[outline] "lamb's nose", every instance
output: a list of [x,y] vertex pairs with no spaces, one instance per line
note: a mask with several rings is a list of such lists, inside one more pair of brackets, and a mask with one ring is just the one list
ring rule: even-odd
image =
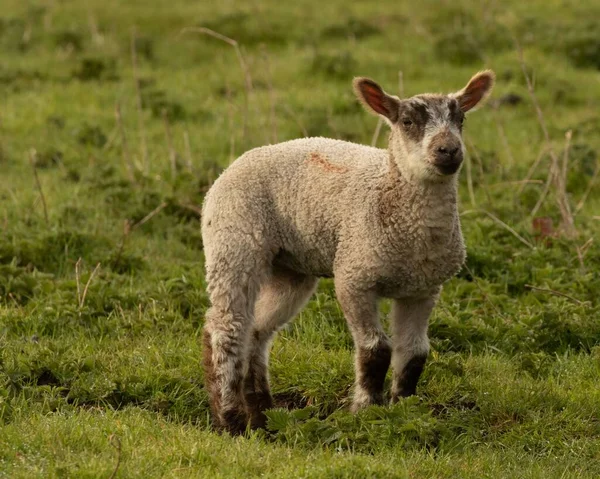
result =
[[438,153],[442,156],[446,156],[450,159],[454,158],[459,149],[459,147],[448,147],[442,146],[437,149]]

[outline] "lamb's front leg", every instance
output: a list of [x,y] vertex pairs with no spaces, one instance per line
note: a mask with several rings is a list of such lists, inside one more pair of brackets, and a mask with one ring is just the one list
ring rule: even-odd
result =
[[400,397],[407,397],[415,394],[417,384],[423,370],[429,351],[429,342],[427,332],[429,317],[437,299],[437,294],[426,298],[394,300],[392,311],[393,352],[392,357],[393,378],[391,392],[391,403],[397,402]]
[[383,404],[384,400],[383,389],[385,377],[390,364],[391,354],[390,341],[384,332],[378,319],[377,298],[374,292],[360,290],[347,281],[336,280],[336,294],[349,326],[355,343],[355,372],[356,376],[352,412],[372,404]]

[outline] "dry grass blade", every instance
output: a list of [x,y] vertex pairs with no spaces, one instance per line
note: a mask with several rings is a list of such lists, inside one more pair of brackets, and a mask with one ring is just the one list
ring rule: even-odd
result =
[[477,207],[474,193],[472,175],[472,167],[471,156],[467,153],[465,164],[466,162],[467,183],[470,200],[473,207],[475,208]]
[[92,40],[96,45],[100,46],[104,44],[104,36],[100,32],[96,18],[88,4],[87,8],[88,18],[88,22],[91,36]]
[[174,147],[170,128],[167,111],[163,108],[162,115],[163,121],[169,154],[169,160],[172,178],[175,179],[177,174],[177,154]]
[[189,135],[187,130],[185,130],[183,134],[184,143],[185,149],[187,167],[189,172],[192,173],[193,171],[193,158],[190,144]]
[[267,50],[264,45],[261,50],[265,63],[267,83],[269,94],[269,120],[271,132],[271,142],[276,143],[278,142],[278,135],[277,120],[275,112],[276,97],[272,82],[272,75],[269,56]]
[[398,92],[400,99],[404,98],[404,93],[405,95],[404,88],[404,84],[403,71],[399,69],[398,74]]
[[[543,145],[536,159],[532,165],[529,169],[525,177],[521,186],[517,191],[517,195],[520,195],[523,191],[525,187],[528,183],[541,162],[545,156],[547,152],[547,146]],[[534,180],[539,183],[544,183],[540,180]]]
[[491,184],[489,186],[490,188],[495,187],[503,187],[513,185],[520,185],[535,184],[540,185],[545,183],[541,180],[516,180],[514,181],[507,181]]
[[551,147],[551,143],[544,116],[535,94],[535,89],[531,78],[528,73],[524,59],[523,51],[520,44],[515,38],[516,46],[519,58],[519,63],[523,74],[526,81],[527,89],[535,109],[538,118],[538,122],[541,128],[548,148],[551,154],[555,156]]
[[81,305],[81,296],[80,275],[80,267],[82,259],[83,258],[79,257],[75,265],[76,285],[77,289],[77,293],[78,305]]
[[502,122],[499,117],[497,104],[493,104],[492,108],[494,120],[497,128],[498,134],[501,140],[508,159],[508,165],[510,169],[515,163],[511,148]]
[[575,208],[574,215],[577,215],[579,211],[583,208],[587,199],[595,184],[600,173],[600,159],[597,157],[595,169],[586,189],[582,197]]
[[134,224],[130,227],[129,232],[130,232],[149,221],[149,220],[161,211],[167,206],[167,202],[162,202],[162,203],[149,213],[143,218],[139,221]]
[[212,37],[222,41],[228,44],[234,48],[240,67],[244,75],[246,95],[245,96],[245,104],[243,124],[243,138],[245,139],[247,135],[248,108],[249,98],[253,90],[253,85],[252,80],[247,62],[245,60],[238,42],[235,40],[206,27],[186,27],[180,31],[180,35],[188,33],[198,33]]
[[44,195],[37,171],[35,163],[36,150],[32,148],[29,153],[29,160],[32,167],[34,176],[36,183],[37,188],[39,192],[43,208],[44,216],[46,224],[49,225],[49,219],[46,200]]
[[299,127],[304,137],[308,137],[309,136],[308,132],[301,121],[300,121],[298,117],[294,112],[289,105],[284,104],[283,107],[284,109]]
[[123,233],[117,253],[113,261],[113,265],[118,265],[125,247],[126,242],[131,232],[147,222],[158,213],[167,206],[167,202],[163,202],[154,209],[143,218],[139,221],[133,224],[128,220],[124,220]]
[[568,130],[565,134],[565,138],[566,142],[563,156],[563,160],[561,176],[561,185],[563,189],[563,193],[566,194],[566,189],[567,175],[569,155],[572,136],[572,130]]
[[584,259],[587,252],[587,251],[593,242],[593,238],[589,238],[582,246],[576,246],[577,256],[578,254],[578,259],[580,263],[581,270],[585,272],[586,268],[585,267]]
[[333,117],[333,111],[331,106],[328,106],[326,112],[327,124],[329,128],[330,128],[334,135],[334,138],[340,138],[340,133],[338,129],[335,124]]
[[179,202],[178,205],[194,213],[199,218],[203,217],[202,216],[202,209],[194,204]]
[[233,47],[234,47],[241,68],[245,76],[246,86],[249,92],[253,89],[252,81],[248,67],[241,52],[238,42],[235,40],[210,29],[203,27],[187,27],[181,30],[180,34],[184,34],[190,32],[194,32],[208,35],[227,43]]
[[493,214],[485,210],[481,209],[474,209],[472,210],[467,210],[461,213],[461,217],[463,215],[474,213],[482,213],[486,215],[499,225],[508,231],[514,236],[521,242],[532,249],[535,249],[534,245],[528,241],[520,235],[511,227]]
[[85,304],[85,300],[87,295],[88,289],[90,285],[92,280],[102,264],[98,263],[90,275],[82,293],[79,305],[80,313],[81,315],[81,310]]
[[[560,169],[558,156],[554,152],[543,112],[536,97],[533,83],[529,74],[528,74],[521,46],[515,36],[514,40],[517,50],[521,69],[525,78],[528,92],[535,109],[540,127],[542,131],[548,152],[552,160],[545,189],[531,214],[532,218],[536,214],[548,194],[551,184],[554,183],[556,190],[556,201],[561,215],[563,231],[569,236],[574,236],[576,232],[573,219],[565,190],[562,185],[562,177]],[[568,148],[571,134],[567,133],[567,143],[565,151],[568,156]],[[563,159],[563,164],[568,160]]]
[[112,472],[108,479],[112,479],[116,478],[117,473],[120,466],[121,458],[121,451],[122,453],[121,443],[119,439],[114,433],[109,436],[109,441],[112,446],[116,448],[117,454],[117,458],[115,466]]
[[140,133],[142,163],[147,174],[148,166],[148,151],[147,147],[145,127],[143,119],[143,113],[142,108],[143,108],[140,84],[138,74],[137,67],[136,36],[135,29],[132,29],[131,36],[131,53],[132,69],[136,95],[138,118],[138,122]]
[[581,301],[567,294],[554,290],[546,288],[542,288],[534,286],[529,284],[524,284],[525,287],[535,291],[545,292],[551,294],[569,299],[579,305],[582,305],[588,303],[588,302]]
[[567,232],[571,234],[575,232],[569,230],[574,229],[574,221],[566,190],[568,165],[571,141],[572,137],[572,131],[568,130],[565,134],[565,143],[562,167],[558,180],[559,196],[559,203],[564,209],[564,217],[568,220],[567,225],[569,229]]
[[552,174],[549,174],[545,182],[543,190],[536,204],[530,213],[530,217],[535,217],[543,204],[550,190],[553,180]]
[[[379,117],[371,142],[371,146],[376,147],[384,122],[384,120],[380,117]],[[399,69],[398,74],[398,93],[400,99],[404,98],[404,84],[403,71]]]
[[593,244],[594,238],[589,238],[580,248],[583,255],[585,255],[590,246]]
[[234,113],[235,106],[232,99],[232,95],[231,90],[227,81],[225,87],[226,94],[226,98],[228,103],[227,115],[228,113],[228,123],[230,135],[230,163],[234,162],[235,156],[235,132],[234,125],[235,111]]
[[373,136],[371,142],[371,146],[375,147],[377,144],[381,129],[383,125],[383,119],[379,117]]
[[466,262],[463,266],[471,276],[476,285],[480,291],[485,301],[489,303],[499,316],[502,317],[502,314],[498,307],[490,300],[488,295],[484,289],[479,283],[479,281],[472,271],[467,265]]
[[486,177],[483,168],[483,163],[479,154],[473,143],[467,138],[465,138],[468,147],[477,163],[480,176],[480,180],[482,184],[484,191],[486,195],[488,204],[493,204],[490,196],[488,187],[486,183]]
[[123,125],[121,111],[119,103],[116,103],[115,108],[115,116],[118,127],[121,135],[122,141],[121,149],[123,161],[126,167],[129,180],[133,183],[135,182],[135,178],[133,172],[133,166],[130,160],[130,155],[129,151],[127,138],[124,126]]

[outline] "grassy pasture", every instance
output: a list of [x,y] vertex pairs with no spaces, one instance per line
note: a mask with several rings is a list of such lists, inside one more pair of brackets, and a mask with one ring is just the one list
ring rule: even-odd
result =
[[[594,1],[416,2],[223,1],[3,0],[0,10],[0,422],[0,477],[53,477],[600,477],[600,459],[600,163],[600,4]],[[458,91],[475,71],[492,67],[499,76],[491,103],[464,122],[469,161],[461,174],[461,204],[468,257],[465,269],[447,284],[429,327],[433,350],[416,398],[352,415],[346,411],[353,377],[352,342],[329,281],[323,281],[308,307],[277,339],[272,350],[272,385],[279,408],[270,412],[269,429],[240,439],[217,435],[208,429],[208,409],[200,364],[200,333],[207,304],[198,208],[209,185],[228,163],[250,147],[305,136],[325,136],[385,146],[385,131],[375,138],[377,119],[363,112],[350,91],[353,75],[371,76],[391,92]],[[193,29],[206,27],[238,42],[243,66],[231,44]],[[563,232],[561,206],[570,208],[575,233]],[[535,217],[553,221],[552,234],[540,233]],[[559,161],[556,177],[546,188],[553,156]],[[532,81],[532,97],[523,70]]]

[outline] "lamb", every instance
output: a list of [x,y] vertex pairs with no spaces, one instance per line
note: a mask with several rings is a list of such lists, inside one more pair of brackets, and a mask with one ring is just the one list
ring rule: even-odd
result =
[[[314,292],[319,277],[334,277],[335,292],[355,342],[355,381],[352,411],[384,402],[384,381],[388,368],[392,365],[391,401],[414,394],[429,352],[428,321],[444,282],[456,274],[466,258],[457,205],[457,177],[465,150],[461,135],[465,113],[473,110],[489,96],[495,80],[495,74],[489,70],[476,73],[462,90],[448,95],[422,94],[404,100],[388,94],[373,80],[356,77],[353,90],[366,109],[382,117],[391,128],[387,150],[326,138],[308,138],[257,148],[245,153],[223,172],[208,192],[203,205],[202,230],[206,261],[206,276],[211,305],[206,314],[203,336],[203,359],[205,378],[215,427],[233,434],[265,425],[264,410],[273,406],[268,377],[268,351],[275,333],[298,313]],[[385,333],[378,318],[378,298],[392,298],[391,318],[392,340]]]

